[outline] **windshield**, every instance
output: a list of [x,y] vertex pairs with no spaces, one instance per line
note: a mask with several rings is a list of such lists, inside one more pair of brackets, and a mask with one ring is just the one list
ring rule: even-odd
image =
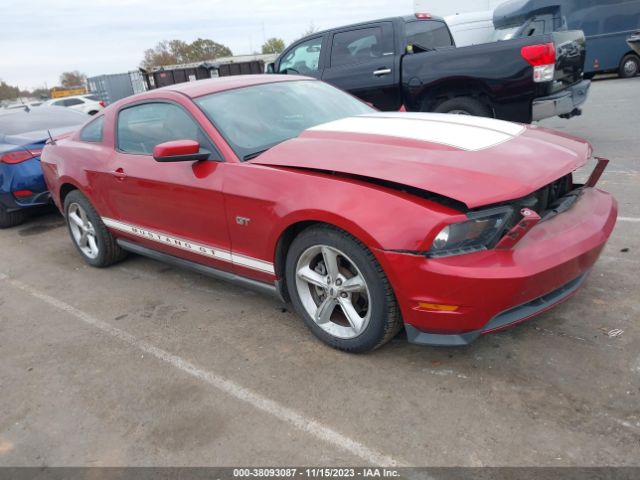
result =
[[28,112],[16,110],[15,112],[0,116],[0,137],[38,131],[58,129],[64,127],[77,126],[81,125],[90,118],[88,115],[61,107],[37,107]]
[[216,93],[195,99],[195,103],[200,106],[209,119],[226,139],[230,146],[241,159],[247,160],[283,141],[296,137],[303,131],[317,125],[351,116],[374,112],[372,108],[351,96],[322,82],[311,80],[300,80],[258,85]]

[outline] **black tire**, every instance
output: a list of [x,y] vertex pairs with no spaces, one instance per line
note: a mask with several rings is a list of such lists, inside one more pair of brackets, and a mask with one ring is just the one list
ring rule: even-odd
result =
[[636,76],[640,71],[640,57],[634,54],[627,54],[621,60],[618,73],[621,78],[630,78]]
[[[380,347],[393,338],[402,328],[402,320],[393,291],[381,267],[371,252],[359,241],[342,230],[326,225],[320,225],[306,229],[294,239],[287,254],[285,272],[288,291],[294,308],[314,335],[333,348],[351,353],[360,353],[370,351]],[[305,308],[300,297],[296,283],[296,267],[302,254],[310,248],[321,245],[329,246],[345,253],[357,268],[366,282],[371,300],[368,308],[371,312],[369,322],[362,332],[354,338],[340,338],[328,333],[315,322]]]
[[484,117],[494,117],[493,113],[489,106],[477,99],[472,97],[456,97],[440,102],[433,111],[437,113],[458,113]]
[[[115,239],[109,232],[95,209],[86,197],[79,190],[74,190],[67,195],[64,201],[64,212],[68,230],[72,241],[74,245],[86,263],[94,267],[103,268],[116,263],[122,260],[126,257],[127,253],[119,247]],[[98,253],[95,258],[91,258],[80,248],[73,235],[70,223],[69,210],[73,204],[79,205],[85,212],[95,231],[95,237],[98,248]]]
[[0,206],[0,229],[4,229],[13,227],[18,225],[22,223],[27,219],[28,214],[25,210],[20,210],[12,212],[7,212],[4,207]]
[[595,72],[592,72],[588,73],[584,73],[583,77],[587,80],[591,80],[595,77],[596,73]]

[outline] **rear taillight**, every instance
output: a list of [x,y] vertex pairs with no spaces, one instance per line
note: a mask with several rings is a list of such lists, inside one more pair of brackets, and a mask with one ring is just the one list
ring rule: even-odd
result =
[[24,150],[16,151],[0,154],[0,163],[11,164],[17,164],[31,159],[40,155],[43,150],[39,149],[37,150]]
[[98,102],[101,107],[105,108],[105,105],[104,101],[100,101]]
[[521,55],[530,65],[534,67],[533,78],[534,82],[544,82],[553,80],[555,72],[555,62],[556,58],[555,51],[555,47],[553,43],[530,45],[521,48]]

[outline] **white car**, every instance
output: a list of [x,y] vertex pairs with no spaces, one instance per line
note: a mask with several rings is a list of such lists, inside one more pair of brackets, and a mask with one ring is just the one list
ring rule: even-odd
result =
[[44,105],[67,107],[77,111],[91,115],[93,115],[97,113],[105,107],[104,102],[96,95],[89,94],[85,95],[70,96],[48,100]]
[[2,110],[13,110],[29,108],[36,107],[42,105],[43,102],[35,101],[37,102],[23,102],[10,104],[3,107]]

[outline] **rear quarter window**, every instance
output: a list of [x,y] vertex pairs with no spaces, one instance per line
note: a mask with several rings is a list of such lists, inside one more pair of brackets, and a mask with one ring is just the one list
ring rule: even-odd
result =
[[87,142],[102,142],[103,136],[104,116],[100,116],[89,123],[81,130],[80,135],[80,140]]
[[406,41],[407,45],[416,45],[423,48],[428,49],[444,47],[448,47],[453,45],[453,41],[446,23],[434,20],[417,20],[406,23]]

